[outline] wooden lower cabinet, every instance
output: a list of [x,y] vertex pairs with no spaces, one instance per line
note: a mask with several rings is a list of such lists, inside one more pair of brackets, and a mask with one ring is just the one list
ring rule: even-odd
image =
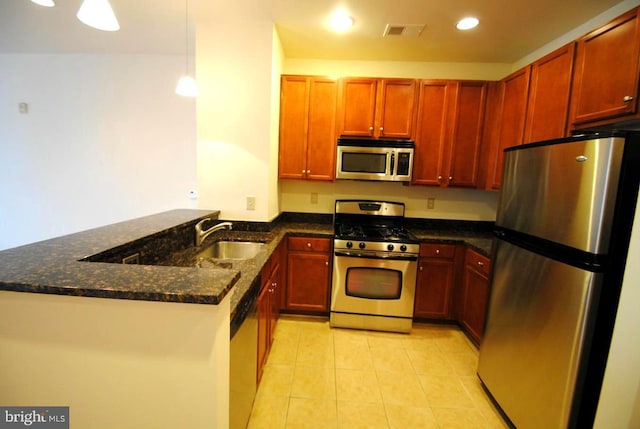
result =
[[286,310],[294,312],[321,314],[327,314],[329,310],[329,301],[331,273],[330,261],[331,239],[327,238],[305,237],[288,237],[287,267]]
[[269,320],[270,306],[271,306],[270,299],[271,293],[269,287],[262,287],[259,294],[257,306],[258,320],[258,335],[257,358],[257,380],[259,384],[270,348],[271,344]]
[[414,310],[414,319],[438,319],[447,320],[456,319],[453,310],[453,299],[457,265],[456,260],[458,246],[454,244],[432,244],[423,243],[420,247],[420,257],[418,263],[418,269]]
[[482,338],[488,301],[489,283],[488,278],[489,274],[490,262],[488,258],[478,253],[471,249],[466,249],[460,300],[460,305],[458,317],[459,322],[475,343],[479,344]]
[[260,290],[257,303],[258,323],[257,371],[257,381],[260,381],[267,358],[272,344],[281,306],[281,294],[283,293],[282,270],[284,247],[282,243],[274,252],[263,268],[261,274],[261,281]]

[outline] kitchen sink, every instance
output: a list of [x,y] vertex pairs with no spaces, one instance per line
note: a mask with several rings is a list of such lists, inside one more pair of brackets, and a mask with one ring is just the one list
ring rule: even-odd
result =
[[197,254],[197,259],[252,259],[262,249],[265,244],[266,243],[245,241],[219,241],[214,243],[210,246],[204,249]]

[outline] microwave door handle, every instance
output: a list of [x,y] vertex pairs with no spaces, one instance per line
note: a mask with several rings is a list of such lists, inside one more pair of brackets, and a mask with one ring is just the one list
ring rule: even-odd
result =
[[391,153],[390,162],[390,174],[395,176],[395,151]]

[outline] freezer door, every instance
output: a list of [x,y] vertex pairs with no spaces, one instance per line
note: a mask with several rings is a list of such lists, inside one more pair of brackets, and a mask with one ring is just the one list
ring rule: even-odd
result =
[[579,362],[583,355],[583,345],[589,334],[589,324],[592,318],[590,308],[602,280],[601,275],[579,269],[536,254],[501,240],[496,240],[490,301],[483,341],[480,350],[478,375],[491,394],[518,429],[567,428],[578,377]]
[[545,239],[594,254],[605,254],[608,248],[625,138],[619,137],[609,137],[597,139],[536,146],[527,145],[505,152],[505,165],[502,190],[497,216],[496,225]]

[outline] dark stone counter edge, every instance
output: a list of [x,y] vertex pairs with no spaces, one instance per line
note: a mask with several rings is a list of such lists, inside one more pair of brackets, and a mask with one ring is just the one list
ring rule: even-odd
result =
[[[254,222],[234,221],[234,231],[254,232],[258,233],[271,232],[272,241],[269,246],[269,252],[261,258],[249,273],[237,272],[229,280],[227,285],[211,293],[205,293],[177,291],[145,291],[127,290],[105,287],[95,289],[49,285],[34,283],[0,282],[2,290],[10,291],[75,296],[166,302],[208,304],[219,304],[244,274],[252,277],[242,279],[245,283],[249,282],[253,286],[242,288],[241,295],[234,297],[231,310],[233,316],[246,300],[245,295],[250,291],[255,291],[254,283],[260,281],[260,270],[280,241],[288,235],[333,237],[332,218],[332,214],[313,214],[284,212],[271,222]],[[489,257],[491,249],[490,235],[491,222],[408,219],[410,228],[421,242],[433,242],[457,244],[464,244]],[[168,231],[173,231],[186,225],[192,225],[200,219],[218,212],[201,212],[190,220],[135,238],[133,242],[144,241]],[[131,243],[120,243],[117,247],[121,247]],[[93,231],[89,230],[78,234],[85,234]]]

